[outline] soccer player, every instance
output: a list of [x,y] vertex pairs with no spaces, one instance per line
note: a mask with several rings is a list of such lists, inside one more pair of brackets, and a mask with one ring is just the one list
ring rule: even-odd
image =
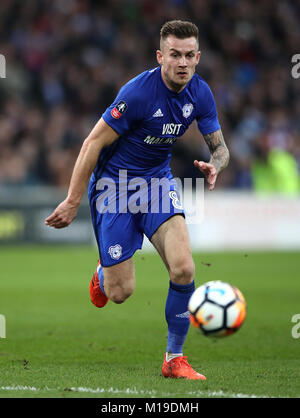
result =
[[[90,284],[90,294],[93,304],[100,308],[105,306],[109,299],[117,304],[122,303],[134,292],[135,278],[133,256],[136,250],[142,248],[143,234],[147,236],[157,251],[166,267],[170,278],[165,310],[168,333],[166,352],[163,363],[162,372],[164,377],[206,380],[204,376],[194,370],[183,355],[183,346],[190,324],[187,309],[188,301],[194,290],[194,266],[186,223],[175,185],[171,181],[169,189],[160,192],[155,210],[151,210],[154,199],[150,193],[152,201],[141,205],[141,211],[128,210],[127,205],[135,190],[131,186],[143,180],[149,187],[152,179],[173,179],[169,165],[173,143],[181,136],[195,119],[211,153],[210,162],[194,160],[194,165],[205,175],[210,191],[214,189],[217,176],[228,164],[229,155],[218,120],[215,102],[211,91],[205,81],[194,72],[200,58],[197,27],[191,22],[177,20],[166,22],[160,32],[160,49],[156,53],[158,67],[144,72],[131,80],[121,88],[114,102],[109,106],[83,143],[73,171],[67,197],[44,222],[55,229],[68,226],[76,216],[80,203],[89,181],[88,191],[92,220],[99,251],[99,262]],[[105,179],[111,182],[114,195],[106,194],[108,189],[101,182]],[[105,198],[115,210],[105,210]],[[168,200],[170,210],[162,210],[162,205]],[[149,197],[146,190],[144,197]]]

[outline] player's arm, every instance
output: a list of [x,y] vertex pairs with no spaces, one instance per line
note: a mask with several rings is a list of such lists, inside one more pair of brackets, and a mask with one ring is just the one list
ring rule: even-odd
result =
[[203,135],[205,141],[210,151],[211,155],[210,161],[208,163],[201,161],[194,160],[194,165],[202,171],[206,178],[209,184],[209,190],[213,190],[215,185],[218,174],[225,168],[226,168],[229,162],[229,152],[224,140],[224,138],[221,129],[209,134]]
[[45,221],[46,225],[56,228],[62,228],[68,226],[72,221],[76,217],[79,205],[87,187],[88,182],[97,162],[101,149],[111,144],[118,138],[119,134],[115,131],[101,118],[94,127],[88,136],[84,141],[74,167],[66,199],[58,205],[54,211]]

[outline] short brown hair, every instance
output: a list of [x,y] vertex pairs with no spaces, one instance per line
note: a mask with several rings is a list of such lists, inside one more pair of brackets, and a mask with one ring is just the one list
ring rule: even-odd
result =
[[162,27],[160,31],[160,38],[161,42],[166,39],[169,35],[172,35],[180,39],[190,38],[191,37],[195,37],[197,41],[198,44],[199,42],[198,38],[199,32],[197,26],[193,23],[189,21],[173,20],[174,21],[169,21],[165,23]]

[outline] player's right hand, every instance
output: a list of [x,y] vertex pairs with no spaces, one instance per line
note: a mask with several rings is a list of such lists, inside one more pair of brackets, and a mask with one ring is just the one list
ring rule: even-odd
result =
[[78,207],[77,205],[70,203],[66,198],[64,201],[60,203],[50,216],[46,218],[45,223],[45,225],[58,229],[66,227],[71,223],[76,216],[77,215]]

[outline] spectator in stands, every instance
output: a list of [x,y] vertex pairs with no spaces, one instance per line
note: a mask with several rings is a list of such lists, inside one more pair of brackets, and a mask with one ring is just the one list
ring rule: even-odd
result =
[[[92,0],[33,0],[29,2],[13,0],[0,3],[0,50],[7,62],[6,79],[0,79],[0,186],[40,184],[67,187],[71,168],[83,139],[114,98],[121,85],[144,69],[157,66],[152,54],[159,42],[156,36],[163,21],[174,19],[192,20],[199,26],[201,57],[197,71],[211,86],[216,99],[219,117],[232,157],[230,165],[218,184],[218,188],[251,188],[253,177],[251,166],[254,146],[265,130],[284,115],[286,129],[293,132],[293,146],[287,151],[292,154],[299,170],[300,162],[300,82],[291,77],[291,57],[300,50],[299,4],[291,0],[262,0],[258,3],[250,0],[231,1],[227,0],[196,1],[190,0],[104,0],[100,2]],[[199,171],[187,169],[194,158],[203,159],[208,155],[206,146],[192,127],[175,146],[173,166],[175,176],[197,177]]]

